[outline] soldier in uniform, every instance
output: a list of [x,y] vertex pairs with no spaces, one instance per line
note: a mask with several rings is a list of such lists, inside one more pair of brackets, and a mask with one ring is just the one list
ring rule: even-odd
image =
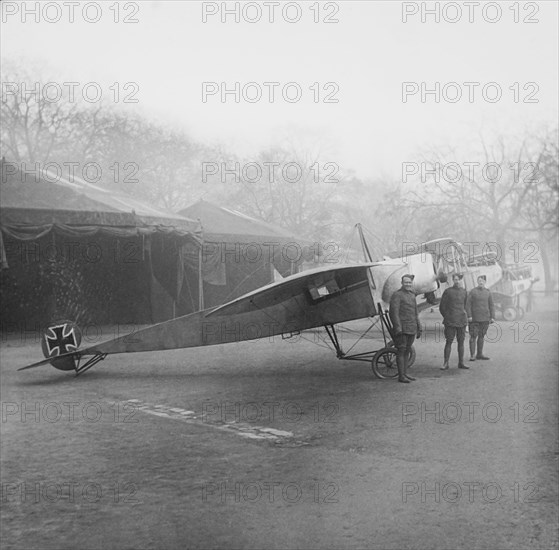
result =
[[[486,280],[486,276],[482,275],[477,278],[478,286],[470,291],[466,303],[466,309],[469,325],[470,339],[469,343],[470,347],[470,361],[481,360],[487,360],[490,358],[483,354],[484,337],[487,332],[489,324],[494,322],[495,314],[493,299],[490,291],[485,288]],[[477,343],[477,355],[476,352],[476,341]]]
[[393,294],[390,300],[390,304],[389,313],[393,328],[395,344],[397,348],[397,356],[398,378],[399,382],[408,383],[416,379],[407,374],[408,359],[411,354],[411,349],[415,338],[421,337],[421,331],[418,316],[418,312],[415,293],[413,291],[413,283],[414,275],[406,274],[401,277],[402,287]]
[[466,306],[467,296],[467,291],[463,288],[462,283],[463,275],[456,273],[452,275],[453,286],[446,289],[443,294],[439,306],[439,310],[443,317],[444,333],[446,342],[444,349],[444,363],[440,370],[447,370],[449,367],[449,362],[453,340],[456,337],[458,349],[458,368],[465,369],[469,368],[464,363],[464,345],[467,322]]

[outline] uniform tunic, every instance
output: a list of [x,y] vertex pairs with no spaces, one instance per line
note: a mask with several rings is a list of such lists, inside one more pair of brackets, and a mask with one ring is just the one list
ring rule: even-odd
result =
[[394,334],[402,333],[407,334],[416,334],[420,329],[416,299],[414,292],[408,291],[402,287],[393,294],[390,301],[389,315],[394,329]]
[[489,322],[490,320],[495,318],[495,313],[493,299],[491,293],[488,289],[476,287],[469,292],[466,304],[467,317],[472,318],[473,322]]
[[454,327],[465,327],[467,324],[466,306],[467,296],[467,292],[464,288],[452,286],[446,289],[443,294],[439,306],[439,310],[443,317],[443,325]]

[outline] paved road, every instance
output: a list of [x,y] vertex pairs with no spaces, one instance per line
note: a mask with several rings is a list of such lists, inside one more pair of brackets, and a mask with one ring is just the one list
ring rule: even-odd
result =
[[[557,400],[558,378],[557,313],[540,303],[539,310],[517,324],[500,322],[489,335],[496,341],[486,347],[492,361],[471,363],[470,371],[439,371],[443,343],[437,340],[438,313],[425,315],[426,340],[417,344],[416,382],[408,385],[374,379],[368,364],[339,361],[317,341],[260,341],[202,349],[111,357],[78,379],[49,367],[18,373],[15,368],[38,359],[39,346],[12,338],[2,345],[2,545],[4,549],[127,548],[245,548],[516,549],[557,548]],[[370,340],[364,343],[373,348],[379,344]]]

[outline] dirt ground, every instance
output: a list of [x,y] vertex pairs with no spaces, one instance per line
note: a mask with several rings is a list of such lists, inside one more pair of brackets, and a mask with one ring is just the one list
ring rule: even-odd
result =
[[[491,361],[466,362],[471,370],[458,370],[454,349],[450,371],[440,371],[442,352],[438,313],[424,313],[425,339],[416,342],[417,360],[411,372],[418,380],[408,385],[373,377],[369,363],[338,360],[312,332],[303,339],[248,342],[200,349],[112,356],[78,378],[47,366],[20,373],[16,369],[41,358],[40,345],[29,336],[5,338],[1,347],[2,365],[2,493],[1,540],[3,549],[195,548],[540,549],[557,548],[558,489],[557,460],[558,321],[556,303],[539,300],[534,311],[517,323],[500,322],[490,330],[486,352]],[[379,341],[365,340],[370,350],[380,347]],[[352,337],[344,332],[343,346],[351,346]]]

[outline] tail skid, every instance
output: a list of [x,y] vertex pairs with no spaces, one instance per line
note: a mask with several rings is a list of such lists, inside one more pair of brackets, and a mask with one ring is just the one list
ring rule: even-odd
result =
[[104,359],[109,354],[105,353],[100,353],[91,357],[85,364],[80,367],[79,364],[79,357],[77,363],[75,367],[76,375],[77,376],[90,369],[96,364]]

